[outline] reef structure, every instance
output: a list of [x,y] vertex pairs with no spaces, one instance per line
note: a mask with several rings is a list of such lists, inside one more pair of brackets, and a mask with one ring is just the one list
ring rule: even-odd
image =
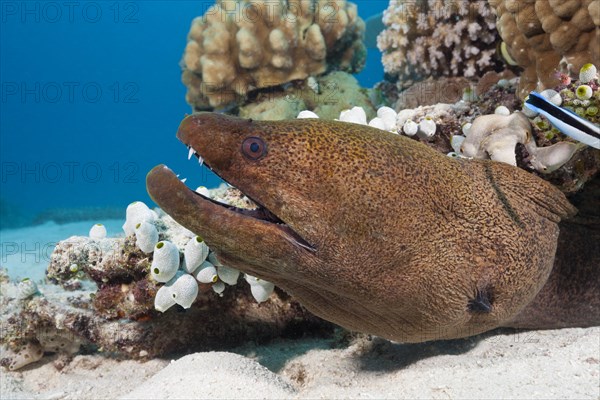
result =
[[399,89],[403,89],[428,77],[457,77],[474,78],[497,69],[501,69],[502,62],[496,55],[496,45],[500,41],[496,29],[496,17],[486,0],[471,1],[457,0],[446,1],[438,0],[420,0],[414,1],[392,0],[384,14],[383,19],[386,29],[377,37],[378,47],[383,54],[382,59],[385,72],[398,80]]
[[556,72],[576,73],[587,63],[600,64],[600,3],[596,0],[488,0],[497,15],[497,24],[498,30],[506,45],[507,50],[514,62],[524,69],[517,94],[523,99],[533,89],[539,91],[556,86],[560,83],[560,77]]
[[358,73],[365,64],[366,50],[362,41],[364,30],[364,22],[358,15],[356,5],[344,0],[278,1],[220,0],[203,15],[193,20],[183,59],[183,81],[188,89],[186,100],[196,110],[204,110],[243,102],[247,95],[254,90],[279,86],[297,80],[301,80],[335,69]]
[[[195,290],[193,296],[179,296],[186,291],[174,277],[172,285],[155,278],[156,254],[144,252],[139,246],[142,235],[131,233],[124,237],[96,237],[74,236],[59,242],[52,254],[47,271],[47,281],[38,285],[28,280],[13,282],[0,270],[0,365],[14,371],[39,360],[51,353],[58,353],[63,361],[81,350],[88,352],[98,351],[125,358],[146,359],[187,351],[226,349],[242,344],[248,340],[265,341],[277,337],[297,337],[306,334],[331,335],[333,325],[314,316],[283,291],[249,276],[244,280],[235,273],[226,273],[212,254],[203,254],[216,265],[217,273],[206,284],[179,270],[177,278],[185,277]],[[181,257],[187,269],[191,256],[185,247],[196,236],[163,213],[145,208],[150,212],[127,212],[133,214],[151,216],[152,222],[142,222],[154,226],[161,240],[158,244],[168,242],[175,248],[178,266]],[[203,192],[221,201],[229,200],[237,206],[243,206],[244,200],[226,188]],[[182,297],[165,306],[157,296],[161,290],[170,296],[175,295]],[[142,209],[137,201],[127,210]],[[129,219],[133,216],[129,214],[124,229],[129,230]]]

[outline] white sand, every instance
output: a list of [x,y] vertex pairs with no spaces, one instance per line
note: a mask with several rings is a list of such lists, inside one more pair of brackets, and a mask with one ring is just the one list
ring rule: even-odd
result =
[[0,387],[3,399],[162,399],[323,398],[361,398],[374,399],[391,398],[480,399],[600,399],[600,328],[594,328],[490,334],[465,340],[409,345],[394,344],[381,340],[360,340],[343,349],[330,349],[328,340],[307,339],[292,341],[278,341],[266,346],[247,346],[234,350],[243,356],[229,352],[208,352],[189,355],[172,362],[157,359],[146,363],[130,361],[117,362],[99,355],[78,357],[61,372],[55,369],[51,362],[14,373],[3,372]]

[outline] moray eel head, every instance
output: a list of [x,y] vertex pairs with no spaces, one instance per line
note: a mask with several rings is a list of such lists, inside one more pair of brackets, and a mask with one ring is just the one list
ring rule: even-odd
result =
[[450,159],[413,140],[361,125],[311,119],[287,121],[252,121],[211,113],[198,113],[184,118],[176,136],[205,160],[204,164],[259,205],[256,210],[243,210],[217,203],[187,188],[168,167],[158,165],[147,176],[147,189],[153,200],[183,226],[202,236],[223,263],[272,282],[294,296],[313,313],[349,329],[374,334],[397,341],[412,342],[468,336],[492,329],[515,316],[534,298],[547,279],[553,264],[560,219],[575,211],[560,192],[547,183],[517,168],[492,162],[472,162]]

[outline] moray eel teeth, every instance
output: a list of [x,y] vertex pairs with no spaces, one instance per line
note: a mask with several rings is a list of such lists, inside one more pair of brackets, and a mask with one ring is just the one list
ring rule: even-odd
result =
[[[192,193],[214,203],[224,207],[231,212],[243,215],[258,220],[278,225],[279,229],[287,235],[289,241],[309,251],[316,251],[315,247],[305,240],[299,235],[287,224],[271,211],[250,195],[239,190],[258,207],[254,209],[244,209],[224,204],[217,202],[194,191]],[[236,186],[232,184],[216,170],[212,168],[210,164],[204,159],[194,147],[196,144],[194,140],[195,132],[182,124],[177,134],[177,138],[188,147],[193,154],[198,158],[200,166],[204,166],[228,184],[235,187]]]

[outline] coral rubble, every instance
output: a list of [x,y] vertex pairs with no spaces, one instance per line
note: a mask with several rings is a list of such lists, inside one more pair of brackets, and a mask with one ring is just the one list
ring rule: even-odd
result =
[[497,22],[498,30],[504,41],[510,55],[518,65],[524,68],[519,85],[518,95],[522,98],[535,88],[539,91],[557,86],[560,80],[555,71],[560,70],[569,73],[576,73],[585,63],[600,64],[600,3],[596,0],[567,0],[563,1],[547,0],[489,0],[490,5],[494,8],[498,18]]
[[364,23],[357,13],[356,5],[345,0],[278,1],[254,0],[220,0],[202,16],[193,20],[183,60],[183,80],[188,89],[186,98],[196,111],[242,102],[249,93],[256,89],[275,87],[283,84],[321,74],[333,68],[353,72],[359,71],[364,65],[366,50],[362,41]]

